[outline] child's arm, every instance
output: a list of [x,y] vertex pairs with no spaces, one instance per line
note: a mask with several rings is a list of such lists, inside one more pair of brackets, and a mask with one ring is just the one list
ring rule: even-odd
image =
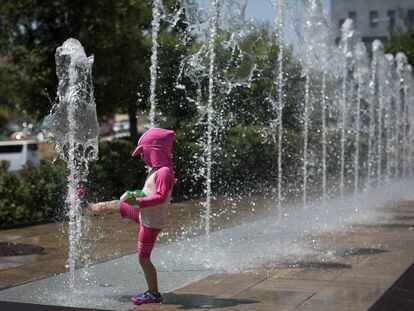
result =
[[161,204],[165,202],[168,198],[168,194],[172,187],[171,176],[172,173],[170,168],[166,167],[162,167],[156,172],[154,177],[156,186],[156,189],[154,195],[137,199],[137,202],[140,208],[144,208]]

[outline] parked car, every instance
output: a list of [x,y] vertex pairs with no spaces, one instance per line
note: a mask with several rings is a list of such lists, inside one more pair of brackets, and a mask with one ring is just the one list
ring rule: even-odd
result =
[[23,131],[17,131],[19,132],[15,132],[10,135],[10,139],[15,140],[34,140],[32,139],[36,137],[34,137]]
[[4,161],[8,163],[7,167],[9,171],[16,171],[22,169],[24,165],[30,163],[35,164],[39,163],[40,160],[38,147],[39,141],[35,140],[21,140],[17,141],[4,141],[0,142],[0,162]]

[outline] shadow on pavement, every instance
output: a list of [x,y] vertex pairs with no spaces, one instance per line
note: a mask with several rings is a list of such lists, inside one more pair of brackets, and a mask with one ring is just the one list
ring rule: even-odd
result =
[[69,307],[46,305],[35,304],[25,303],[12,302],[0,301],[0,310],[15,311],[28,311],[26,310],[35,311],[99,311],[100,309],[79,308]]
[[348,249],[341,249],[337,251],[336,252],[337,255],[344,256],[362,256],[379,254],[388,252],[390,251],[385,249],[371,248],[352,248]]
[[327,269],[348,269],[352,268],[352,265],[347,264],[338,262],[322,261],[302,260],[301,261],[285,262],[268,263],[267,266],[273,268],[305,268],[322,270]]
[[406,311],[410,311],[414,310],[414,264],[412,264],[403,274],[386,292],[368,311],[386,311],[391,310]]
[[369,224],[361,225],[362,227],[369,228],[379,229],[382,228],[391,228],[389,229],[397,228],[395,229],[402,228],[410,228],[414,227],[414,224],[410,223],[389,223],[385,224]]
[[248,304],[259,303],[259,301],[253,300],[244,299],[222,298],[217,298],[212,295],[190,294],[176,294],[170,293],[164,295],[164,300],[162,304],[166,304],[175,305],[179,306],[179,309],[206,308],[222,308],[235,306],[244,304]]

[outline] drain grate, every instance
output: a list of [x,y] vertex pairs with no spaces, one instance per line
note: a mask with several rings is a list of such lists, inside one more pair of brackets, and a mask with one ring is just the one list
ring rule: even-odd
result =
[[0,242],[0,256],[18,256],[23,255],[38,254],[43,252],[45,249],[39,246],[27,244],[19,244],[8,242]]
[[352,267],[351,265],[343,263],[337,262],[321,261],[303,260],[301,261],[290,262],[274,263],[269,265],[273,268],[301,268],[318,269],[322,270],[323,269],[348,269]]
[[346,250],[345,251],[343,255],[345,256],[360,255],[371,255],[378,254],[386,252],[390,252],[388,250],[373,248],[354,248]]
[[300,261],[292,264],[291,267],[306,268],[317,269],[348,269],[352,267],[351,265],[337,262],[319,261]]

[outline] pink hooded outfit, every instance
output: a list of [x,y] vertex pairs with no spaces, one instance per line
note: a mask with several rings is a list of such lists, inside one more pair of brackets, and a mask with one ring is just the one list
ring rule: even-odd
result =
[[122,201],[120,203],[120,213],[123,218],[128,218],[137,222],[140,227],[138,239],[138,254],[140,257],[149,258],[158,233],[164,228],[167,209],[170,202],[171,195],[174,185],[174,173],[171,162],[173,140],[175,133],[171,130],[167,130],[159,128],[152,128],[143,134],[139,140],[137,146],[132,155],[134,157],[139,155],[143,149],[144,153],[144,161],[151,170],[148,175],[142,190],[147,197],[137,198],[138,209]]

